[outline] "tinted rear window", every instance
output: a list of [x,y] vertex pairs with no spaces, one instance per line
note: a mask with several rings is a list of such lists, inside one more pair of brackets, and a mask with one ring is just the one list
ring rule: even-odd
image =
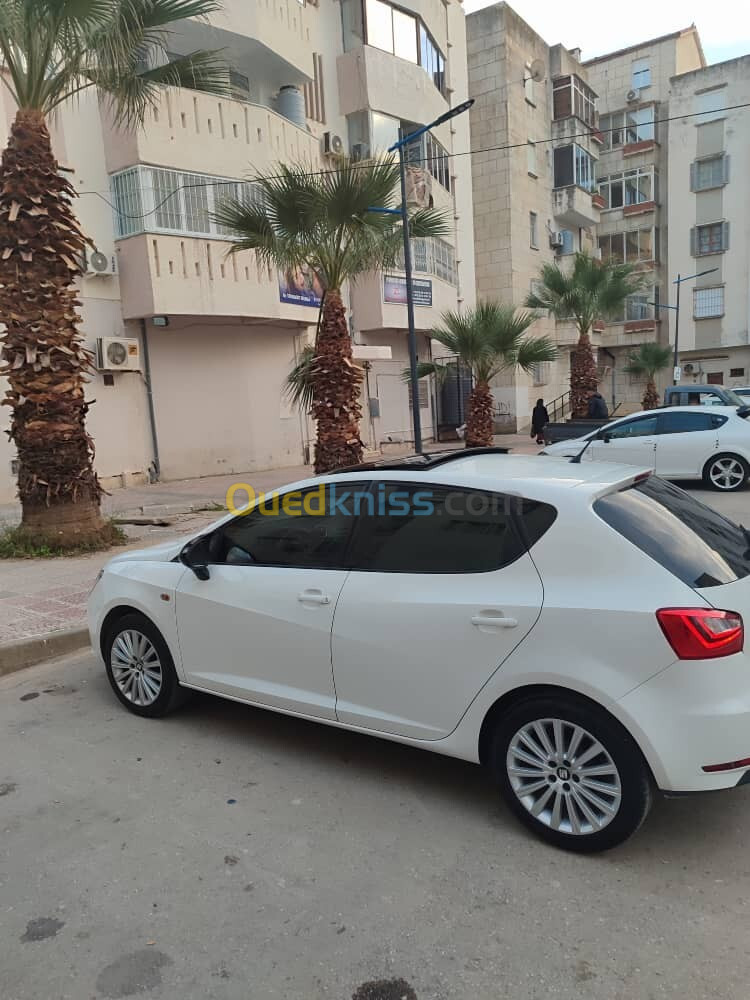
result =
[[702,588],[731,583],[750,574],[750,542],[740,527],[698,501],[682,490],[660,479],[653,477],[636,486],[596,501],[593,509],[607,523],[632,543],[691,587]]

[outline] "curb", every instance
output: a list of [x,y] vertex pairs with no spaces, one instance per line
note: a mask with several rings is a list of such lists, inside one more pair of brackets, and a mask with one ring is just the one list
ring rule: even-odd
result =
[[0,646],[0,677],[84,648],[91,644],[87,627],[77,627],[32,638],[19,640]]

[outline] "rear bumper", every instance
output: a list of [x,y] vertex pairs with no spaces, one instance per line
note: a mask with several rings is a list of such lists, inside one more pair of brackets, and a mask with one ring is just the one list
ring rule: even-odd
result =
[[750,781],[748,765],[721,771],[705,772],[702,767],[750,758],[750,656],[744,652],[727,658],[695,661],[679,661],[633,690],[618,703],[622,711],[632,722],[632,730],[650,764],[659,788],[668,792],[696,792],[730,788]]

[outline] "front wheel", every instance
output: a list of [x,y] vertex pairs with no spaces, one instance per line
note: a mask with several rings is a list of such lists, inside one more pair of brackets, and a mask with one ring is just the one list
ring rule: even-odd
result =
[[745,460],[739,456],[731,454],[720,454],[709,460],[704,467],[703,478],[706,485],[718,491],[727,492],[735,491],[744,487],[750,473],[750,468]]
[[149,619],[138,613],[130,613],[114,622],[105,639],[104,652],[107,675],[114,692],[122,704],[135,714],[151,718],[164,716],[189,698],[190,692],[180,687],[170,651],[161,633]]
[[517,817],[539,836],[557,846],[577,852],[594,852],[609,849],[624,841],[638,829],[648,814],[652,799],[650,774],[638,747],[618,722],[597,706],[564,694],[561,698],[543,697],[529,699],[514,706],[501,718],[495,734],[492,765],[504,798]]

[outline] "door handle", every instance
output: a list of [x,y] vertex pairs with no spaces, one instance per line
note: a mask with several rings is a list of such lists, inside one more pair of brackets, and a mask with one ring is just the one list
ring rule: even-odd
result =
[[506,617],[501,614],[478,614],[471,618],[472,624],[479,627],[515,628],[518,624],[518,620],[511,617]]
[[321,605],[326,605],[330,604],[330,597],[318,590],[308,590],[301,592],[298,596],[298,601],[302,603]]

